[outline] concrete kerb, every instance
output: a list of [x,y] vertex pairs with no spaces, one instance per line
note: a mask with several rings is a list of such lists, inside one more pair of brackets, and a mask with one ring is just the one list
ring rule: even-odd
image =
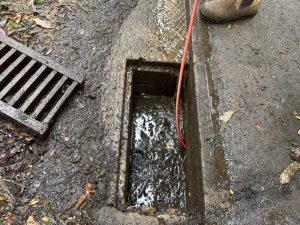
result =
[[[202,221],[206,224],[223,224],[226,214],[231,203],[229,179],[227,172],[227,167],[224,158],[224,152],[222,148],[222,141],[219,132],[219,126],[218,115],[215,111],[213,99],[214,85],[211,78],[209,61],[210,53],[210,48],[207,23],[202,20],[200,14],[200,9],[198,13],[195,23],[192,38],[192,46],[189,54],[191,63],[190,68],[190,83],[194,83],[195,95],[195,105],[196,115],[198,122],[198,132],[200,144],[193,154],[199,154],[200,162],[195,163],[198,164],[196,173],[197,173],[196,179],[202,180],[194,187],[194,191],[202,191],[204,195],[198,195],[192,191],[189,197],[193,199],[193,195],[199,196],[192,200],[190,207],[198,207],[196,202],[203,202],[199,205],[202,207],[201,212]],[[189,0],[187,8],[192,11],[194,1]],[[204,0],[200,0],[200,4],[204,2]],[[203,184],[200,190],[200,183]]]

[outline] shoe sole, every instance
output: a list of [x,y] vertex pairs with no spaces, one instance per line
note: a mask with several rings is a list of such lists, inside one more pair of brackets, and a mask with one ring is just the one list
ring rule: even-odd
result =
[[217,21],[210,18],[201,13],[201,17],[205,20],[211,23],[218,24],[222,24],[238,20],[243,20],[252,18],[259,12],[256,12],[256,13],[248,15],[242,16],[236,19],[229,20]]

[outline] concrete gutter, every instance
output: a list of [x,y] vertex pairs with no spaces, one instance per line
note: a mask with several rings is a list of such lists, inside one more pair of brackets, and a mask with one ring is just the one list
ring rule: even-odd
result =
[[[211,52],[208,33],[208,25],[200,19],[200,14],[198,9],[198,15],[195,24],[192,40],[192,49],[190,52],[191,64],[190,78],[191,88],[194,88],[195,93],[194,100],[189,100],[196,105],[192,106],[197,112],[198,126],[198,130],[193,130],[199,134],[199,143],[195,145],[195,149],[191,149],[190,158],[195,158],[202,161],[195,162],[196,170],[189,169],[188,174],[194,171],[194,175],[187,175],[197,180],[191,189],[190,200],[190,208],[196,208],[202,215],[202,221],[209,224],[214,223],[221,224],[230,204],[230,192],[229,179],[226,164],[224,157],[224,151],[222,147],[222,140],[220,135],[220,131],[218,105],[218,99],[212,78],[209,60]],[[189,8],[191,12],[194,1],[189,0]],[[194,139],[190,138],[190,142]],[[200,1],[202,4],[204,1]],[[187,179],[192,180],[192,178]]]

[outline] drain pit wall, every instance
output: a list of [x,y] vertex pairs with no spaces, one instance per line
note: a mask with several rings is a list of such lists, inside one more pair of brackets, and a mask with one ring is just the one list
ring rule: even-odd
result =
[[188,145],[187,157],[186,166],[186,178],[187,206],[187,210],[193,214],[193,216],[197,217],[197,221],[202,221],[204,217],[204,202],[203,179],[202,169],[201,148],[200,134],[197,110],[197,103],[195,87],[195,83],[194,74],[192,66],[189,66],[189,76],[187,76],[186,85],[184,111],[184,125],[186,137]]
[[[132,124],[133,118],[133,112],[135,111],[134,102],[140,102],[145,97],[152,96],[147,101],[149,100],[149,105],[156,105],[155,102],[151,103],[152,100],[156,101],[155,96],[162,96],[157,104],[157,105],[162,104],[161,100],[164,101],[170,99],[172,105],[174,101],[174,108],[171,104],[170,112],[175,112],[175,96],[180,65],[171,63],[147,62],[139,60],[127,60],[127,66],[124,96],[123,119],[121,140],[120,144],[119,185],[117,192],[117,197],[116,204],[119,209],[125,209],[129,202],[128,194],[129,192],[129,177],[131,170],[130,166],[131,164],[133,136],[134,129]],[[174,114],[169,117],[174,120],[174,124],[172,126],[172,132],[171,136],[179,145],[174,145],[178,153],[180,153],[179,157],[183,162],[185,155],[184,151],[181,147],[177,139]],[[182,207],[175,207],[179,205],[166,204],[163,208],[185,208],[186,204],[185,190],[182,191],[184,198],[184,204],[180,204]],[[183,187],[185,187],[185,180],[184,169],[183,172]],[[158,147],[163,147],[158,145],[155,151],[160,150]],[[180,163],[183,168],[185,163]],[[172,151],[175,149],[170,149],[167,151]],[[173,159],[177,160],[177,156]],[[177,187],[177,191],[181,187]],[[165,165],[161,164],[160,167]]]

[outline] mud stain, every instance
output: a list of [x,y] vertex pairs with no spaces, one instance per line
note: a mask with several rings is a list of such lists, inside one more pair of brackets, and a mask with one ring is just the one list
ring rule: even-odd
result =
[[175,101],[173,97],[145,95],[141,95],[134,98],[133,115],[133,136],[131,160],[131,166],[129,178],[129,200],[131,205],[140,207],[144,206],[149,207],[154,207],[161,211],[170,208],[185,208],[185,176],[184,167],[185,155],[177,139],[176,132],[176,127],[174,117]]

